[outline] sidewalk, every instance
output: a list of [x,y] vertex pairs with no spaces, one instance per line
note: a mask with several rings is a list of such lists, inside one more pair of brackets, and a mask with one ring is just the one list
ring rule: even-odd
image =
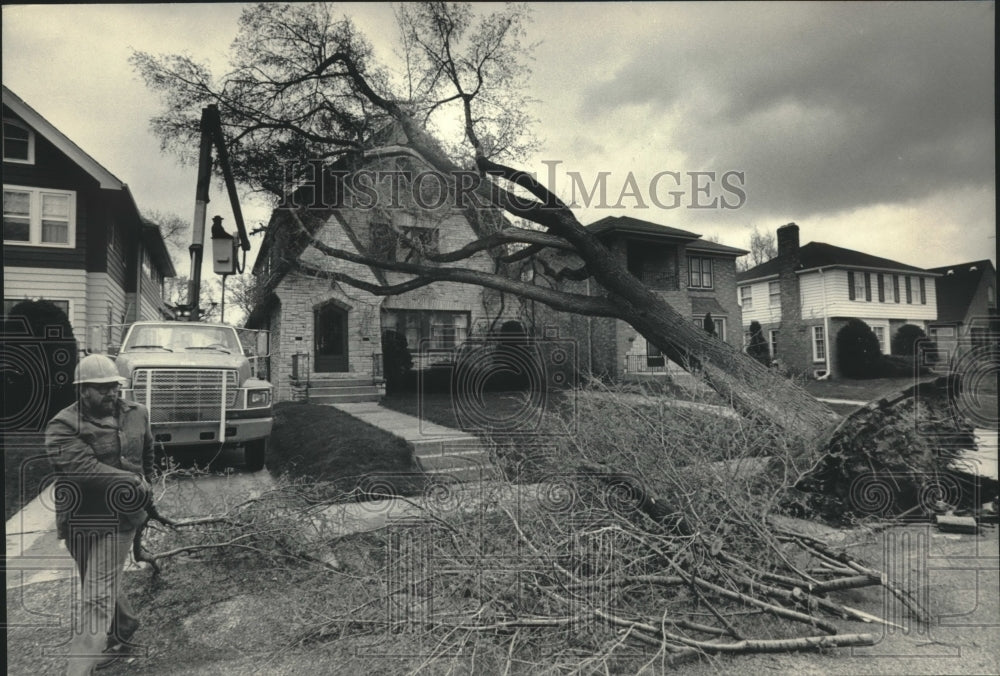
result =
[[[45,490],[6,522],[5,578],[7,590],[41,582],[74,578],[76,573],[75,565],[64,545],[56,536],[53,487],[51,483]],[[214,513],[223,510],[225,503],[244,500],[273,486],[275,481],[265,470],[251,474],[205,476],[195,479],[170,481],[165,490],[157,493],[156,501],[164,513],[176,518]],[[126,565],[125,571],[141,570],[130,559]]]
[[404,440],[413,450],[414,459],[418,467],[426,473],[443,475],[460,480],[479,480],[491,474],[489,459],[478,437],[383,407],[375,402],[326,404]]

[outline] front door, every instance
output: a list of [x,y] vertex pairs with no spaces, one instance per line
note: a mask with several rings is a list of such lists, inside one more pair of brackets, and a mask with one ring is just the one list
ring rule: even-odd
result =
[[314,317],[315,351],[314,360],[316,372],[348,372],[347,310],[331,303],[314,310]]

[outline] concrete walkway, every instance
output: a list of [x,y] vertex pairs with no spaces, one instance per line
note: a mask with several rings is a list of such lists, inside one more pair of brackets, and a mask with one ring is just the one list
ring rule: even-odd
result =
[[491,465],[480,440],[476,436],[386,408],[375,402],[327,404],[366,423],[379,428],[403,440],[412,448],[416,464],[423,471],[429,474],[445,475],[456,480],[479,480],[491,476]]

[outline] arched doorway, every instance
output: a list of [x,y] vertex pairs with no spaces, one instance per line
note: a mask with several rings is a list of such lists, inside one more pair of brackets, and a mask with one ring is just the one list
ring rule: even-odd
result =
[[314,364],[316,373],[329,372],[345,372],[349,371],[348,334],[348,310],[335,302],[330,302],[314,309]]

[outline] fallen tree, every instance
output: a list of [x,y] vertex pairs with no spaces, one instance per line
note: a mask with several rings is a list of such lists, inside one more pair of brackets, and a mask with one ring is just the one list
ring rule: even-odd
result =
[[[631,274],[547,186],[510,164],[522,119],[517,83],[523,75],[523,8],[503,9],[475,25],[469,6],[433,4],[402,9],[404,44],[410,68],[403,86],[376,63],[349,19],[333,20],[326,6],[259,5],[246,10],[235,45],[234,69],[216,86],[208,70],[185,58],[135,54],[135,64],[150,86],[165,95],[167,111],[153,122],[166,147],[191,152],[202,105],[217,105],[227,129],[234,172],[255,189],[269,191],[282,206],[292,239],[271,274],[304,274],[352,286],[376,296],[402,295],[442,281],[472,284],[537,301],[558,310],[625,321],[672,360],[696,373],[744,416],[734,423],[709,416],[691,420],[637,410],[593,411],[596,426],[560,437],[566,443],[542,457],[548,491],[512,510],[504,498],[481,497],[470,512],[454,485],[443,484],[422,503],[422,517],[383,535],[384,562],[372,575],[380,590],[355,610],[303,629],[302,641],[321,641],[377,627],[390,632],[417,631],[433,655],[480,646],[478,637],[488,637],[491,650],[520,651],[595,667],[639,646],[640,661],[670,660],[691,655],[820,648],[871,643],[867,634],[840,634],[831,618],[886,622],[833,601],[827,594],[865,584],[884,585],[919,618],[927,619],[910,594],[868,566],[776,525],[774,519],[789,490],[820,467],[827,448],[864,449],[870,441],[863,434],[844,437],[833,412],[791,381],[701,329]],[[397,227],[393,233],[417,253],[413,260],[390,260],[360,246],[348,250],[323,241],[320,229],[332,210],[300,208],[288,200],[290,187],[327,164],[350,167],[383,160],[405,160],[449,178],[450,195],[470,198],[458,204],[478,238],[456,250],[439,252]],[[350,537],[321,529],[348,508],[314,498],[309,486],[250,503],[231,514],[175,524],[188,542],[167,541],[154,562],[191,552],[214,553],[237,550],[313,564],[328,561],[322,552]],[[427,128],[434,115],[450,107],[462,118],[463,151],[447,152]],[[524,265],[554,279],[591,280],[601,293],[585,295],[525,281]],[[769,471],[750,477],[711,470],[706,464],[763,457],[774,457]],[[329,265],[302,262],[302,246],[322,255]],[[491,272],[467,262],[484,253],[495,263]],[[374,282],[347,271],[351,265],[375,271]],[[925,445],[932,460],[935,441],[913,439]],[[506,481],[521,486],[516,468]],[[503,214],[535,226],[515,226]],[[776,619],[761,627],[763,613]]]

